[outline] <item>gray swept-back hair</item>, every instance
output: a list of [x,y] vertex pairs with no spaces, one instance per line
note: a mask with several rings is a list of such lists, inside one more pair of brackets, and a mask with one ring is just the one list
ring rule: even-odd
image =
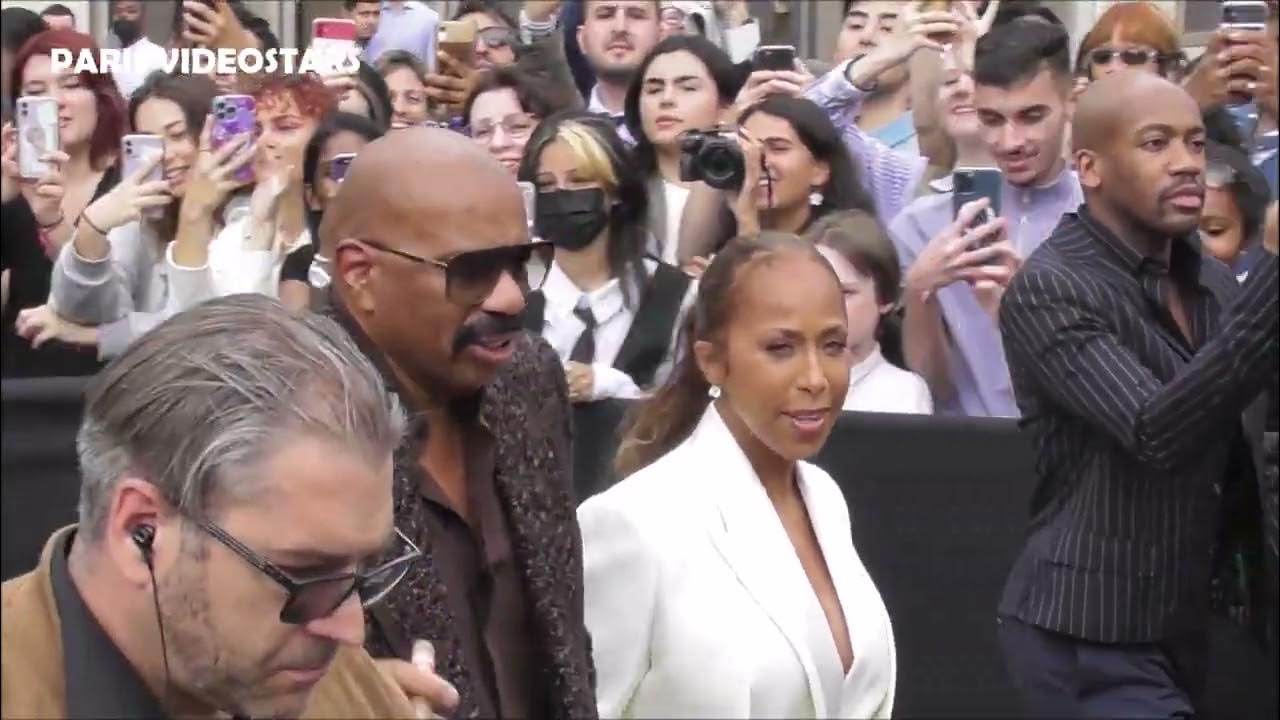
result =
[[175,316],[138,340],[94,379],[87,390],[85,414],[76,440],[82,480],[79,508],[81,535],[95,542],[102,537],[115,483],[125,476],[148,480],[186,517],[204,518],[226,499],[251,496],[261,480],[253,468],[290,439],[306,437],[332,442],[339,448],[382,466],[389,461],[405,427],[404,413],[375,368],[336,322],[311,314],[293,314],[276,301],[260,295],[234,295],[210,301]]

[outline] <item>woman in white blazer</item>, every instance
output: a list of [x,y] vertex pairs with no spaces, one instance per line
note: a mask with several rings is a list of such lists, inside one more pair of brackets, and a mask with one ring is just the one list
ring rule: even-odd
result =
[[592,637],[600,717],[843,718],[889,717],[896,679],[896,657],[888,612],[852,544],[848,507],[839,488],[826,472],[801,460],[819,451],[840,411],[849,380],[845,317],[838,280],[814,247],[791,236],[766,233],[758,238],[733,240],[704,273],[689,329],[687,351],[669,383],[644,404],[625,434],[617,465],[624,481],[582,504],[578,512],[584,542],[586,623]]

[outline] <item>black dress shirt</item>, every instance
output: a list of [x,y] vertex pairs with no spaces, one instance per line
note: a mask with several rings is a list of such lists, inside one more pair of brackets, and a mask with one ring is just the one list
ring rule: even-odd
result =
[[135,670],[89,611],[72,580],[67,567],[67,554],[76,532],[67,533],[66,543],[52,552],[50,567],[50,579],[61,628],[68,718],[165,718],[160,705]]
[[[1000,607],[1001,613],[1050,630],[1099,643],[1151,642],[1203,627],[1207,620],[1224,493],[1233,491],[1247,474],[1231,472],[1244,447],[1240,419],[1243,409],[1264,390],[1278,358],[1277,260],[1271,255],[1261,261],[1242,288],[1219,261],[1202,257],[1195,237],[1173,240],[1169,265],[1141,255],[1082,208],[1068,215],[1012,281],[1002,303],[1000,324],[1024,431],[1029,432],[1037,458],[1028,540],[1011,573]],[[1175,292],[1181,297],[1190,339],[1176,325],[1166,300]]]

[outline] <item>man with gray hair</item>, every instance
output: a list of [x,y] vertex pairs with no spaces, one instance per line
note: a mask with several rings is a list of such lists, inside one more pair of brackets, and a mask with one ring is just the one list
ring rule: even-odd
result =
[[378,601],[421,554],[392,527],[392,453],[403,432],[404,416],[374,368],[339,327],[324,318],[291,314],[275,300],[242,294],[214,300],[171,319],[135,343],[91,382],[77,444],[82,480],[78,524],[53,533],[35,571],[3,584],[2,694],[0,712],[5,717],[169,717],[223,713],[236,717],[412,717],[412,705],[364,652],[363,606]]

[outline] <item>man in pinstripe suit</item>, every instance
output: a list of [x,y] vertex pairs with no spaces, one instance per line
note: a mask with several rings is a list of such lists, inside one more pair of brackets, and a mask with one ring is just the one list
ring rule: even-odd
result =
[[1269,252],[1242,287],[1224,266],[1201,253],[1195,230],[1203,204],[1204,132],[1197,106],[1181,88],[1153,75],[1122,71],[1096,82],[1083,94],[1075,117],[1074,150],[1086,203],[1063,221],[1013,280],[1002,302],[1000,324],[1023,425],[1038,455],[1028,542],[1011,572],[1000,607],[1000,638],[1013,680],[1035,715],[1109,717],[1179,717],[1202,712],[1204,644],[1218,569],[1232,556],[1223,534],[1242,525],[1223,508],[1245,508],[1255,530],[1259,519],[1257,477],[1249,471],[1239,415],[1265,389],[1279,362],[1277,258]]

